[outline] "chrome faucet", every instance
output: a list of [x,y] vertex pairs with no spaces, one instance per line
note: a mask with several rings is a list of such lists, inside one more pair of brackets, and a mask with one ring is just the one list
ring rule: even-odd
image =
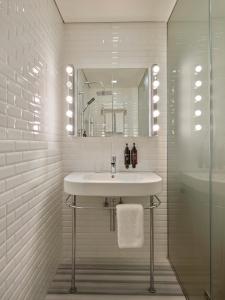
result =
[[116,156],[112,156],[111,161],[111,172],[113,178],[115,173],[116,175]]

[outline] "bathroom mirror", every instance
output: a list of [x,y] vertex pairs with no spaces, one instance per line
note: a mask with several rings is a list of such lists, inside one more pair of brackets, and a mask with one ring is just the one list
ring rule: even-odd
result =
[[133,136],[149,136],[151,131],[151,126],[150,75],[151,71],[147,68],[131,68],[95,69],[78,69],[76,72],[76,86],[75,90],[76,96],[76,107],[75,116],[77,132],[76,136],[91,137],[124,136],[124,137]]

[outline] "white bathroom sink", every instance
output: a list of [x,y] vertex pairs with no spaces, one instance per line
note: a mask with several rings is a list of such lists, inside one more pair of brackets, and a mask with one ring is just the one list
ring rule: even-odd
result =
[[158,194],[162,189],[162,178],[156,174],[151,172],[119,172],[115,174],[113,179],[112,174],[106,172],[102,173],[86,172],[75,172],[70,174],[64,178],[64,191],[69,194],[73,195],[84,196],[139,196],[146,196]]

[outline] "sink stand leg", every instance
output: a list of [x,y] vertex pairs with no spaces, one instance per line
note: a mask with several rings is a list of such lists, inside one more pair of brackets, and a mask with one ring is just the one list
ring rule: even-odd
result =
[[[72,293],[76,293],[77,292],[76,283],[76,247],[76,210],[74,207],[72,210],[72,273],[71,288],[70,292]],[[76,206],[76,197],[74,194],[73,199],[73,205]]]
[[[153,208],[151,208],[150,211],[150,283],[149,292],[151,293],[155,293],[156,291],[154,285],[154,221]],[[150,196],[150,207],[152,207],[154,202],[154,196]]]

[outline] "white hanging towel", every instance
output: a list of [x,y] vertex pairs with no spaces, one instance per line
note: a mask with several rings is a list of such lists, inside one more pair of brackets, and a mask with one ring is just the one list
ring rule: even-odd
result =
[[144,242],[144,209],[142,205],[138,204],[120,204],[116,206],[117,214],[117,224],[118,242],[119,248],[140,248],[143,246]]

